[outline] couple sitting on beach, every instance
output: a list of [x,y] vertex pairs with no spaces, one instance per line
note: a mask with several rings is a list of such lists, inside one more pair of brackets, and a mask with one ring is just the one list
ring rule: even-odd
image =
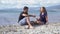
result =
[[32,24],[36,23],[34,24],[41,24],[39,25],[44,24],[46,24],[48,20],[47,12],[45,8],[46,7],[41,7],[40,10],[40,18],[36,18],[36,21],[30,21],[30,18],[28,17],[37,17],[34,15],[29,15],[28,12],[28,7],[25,6],[23,9],[23,13],[22,11],[19,17],[18,23],[21,25],[28,25],[28,28],[33,28]]

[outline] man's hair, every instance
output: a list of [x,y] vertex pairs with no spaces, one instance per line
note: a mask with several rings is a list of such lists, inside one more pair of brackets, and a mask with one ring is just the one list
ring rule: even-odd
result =
[[24,9],[28,9],[28,7],[26,5],[23,9],[26,10]]

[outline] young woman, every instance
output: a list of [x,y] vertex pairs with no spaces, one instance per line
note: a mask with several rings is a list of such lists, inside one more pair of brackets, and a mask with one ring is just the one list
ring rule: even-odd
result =
[[46,8],[45,7],[41,7],[40,10],[40,17],[41,18],[37,19],[37,23],[44,24],[46,24],[48,22],[48,18]]

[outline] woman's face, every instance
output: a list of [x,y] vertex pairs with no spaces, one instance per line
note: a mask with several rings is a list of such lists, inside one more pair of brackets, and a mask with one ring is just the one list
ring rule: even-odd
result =
[[42,7],[40,8],[40,12],[43,12],[44,11]]

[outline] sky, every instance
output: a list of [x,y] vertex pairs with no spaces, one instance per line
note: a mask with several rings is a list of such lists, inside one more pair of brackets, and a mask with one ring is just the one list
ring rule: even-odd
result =
[[0,9],[11,8],[21,8],[25,6],[32,7],[39,7],[43,6],[48,7],[46,6],[51,6],[55,5],[60,4],[60,0],[0,0]]

